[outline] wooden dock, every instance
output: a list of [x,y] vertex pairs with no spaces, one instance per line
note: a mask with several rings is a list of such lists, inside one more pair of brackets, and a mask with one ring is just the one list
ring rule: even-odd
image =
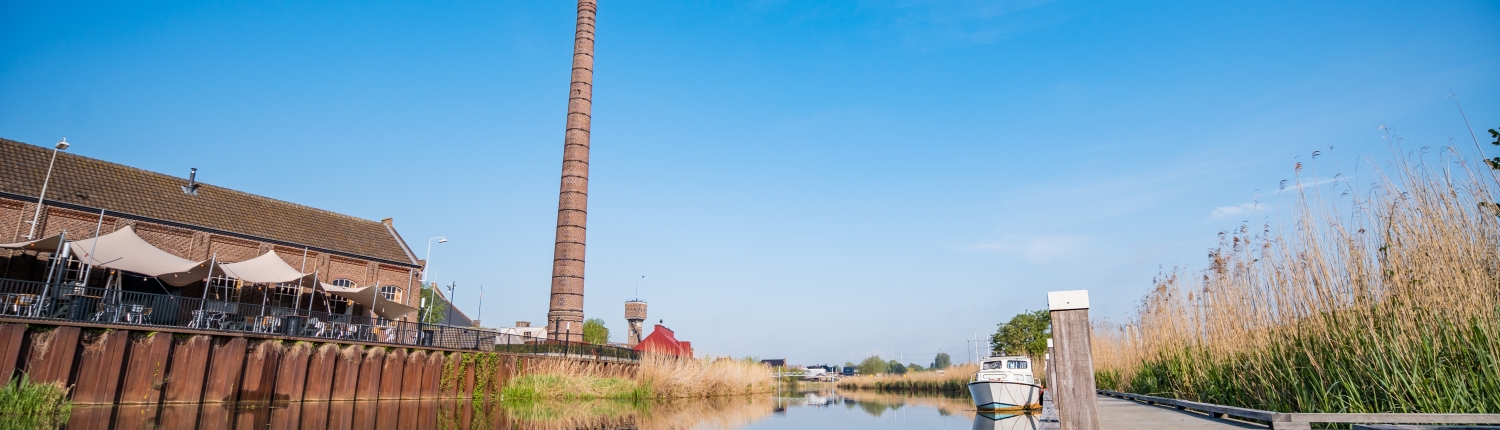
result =
[[[1151,428],[1193,430],[1264,429],[1267,427],[1246,422],[1211,417],[1207,414],[1161,406],[1148,405],[1143,403],[1100,395],[1095,397],[1101,429],[1146,429]],[[1050,399],[1045,399],[1039,430],[1060,430],[1056,410]]]

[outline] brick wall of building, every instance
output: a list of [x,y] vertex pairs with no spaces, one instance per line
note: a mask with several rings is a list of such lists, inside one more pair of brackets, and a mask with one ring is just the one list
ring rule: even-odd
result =
[[[69,241],[93,237],[96,226],[104,235],[129,225],[148,243],[176,256],[192,260],[203,260],[215,255],[219,262],[227,263],[248,260],[273,249],[292,268],[304,268],[305,272],[319,272],[326,283],[339,278],[353,280],[357,286],[392,285],[401,288],[402,303],[415,307],[420,300],[411,291],[417,287],[417,269],[307,249],[304,267],[304,249],[262,241],[251,240],[145,221],[105,216],[101,225],[98,213],[54,207],[45,207],[40,218],[38,238],[51,236],[66,229]],[[23,241],[35,206],[31,203],[0,197],[0,244]],[[45,265],[40,262],[48,256],[3,250],[0,255],[5,261],[0,264],[0,277],[39,280],[45,276]]]

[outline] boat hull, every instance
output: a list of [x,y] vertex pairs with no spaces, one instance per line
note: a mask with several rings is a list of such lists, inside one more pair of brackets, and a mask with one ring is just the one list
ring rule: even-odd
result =
[[994,381],[978,381],[967,384],[977,410],[986,411],[1027,410],[1040,408],[1042,388],[1036,385],[1016,382]]

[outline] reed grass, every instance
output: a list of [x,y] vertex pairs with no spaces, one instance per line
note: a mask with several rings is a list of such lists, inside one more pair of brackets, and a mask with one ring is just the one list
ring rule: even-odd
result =
[[654,398],[666,399],[727,396],[773,392],[776,388],[774,379],[769,368],[757,362],[745,360],[727,360],[685,359],[667,355],[647,354],[642,357],[637,379],[647,388]]
[[1294,188],[1295,205],[1282,212],[1282,221],[1253,230],[1247,225],[1221,234],[1218,246],[1209,253],[1208,268],[1200,273],[1178,269],[1164,273],[1141,302],[1136,317],[1124,324],[1095,323],[1093,357],[1100,388],[1285,412],[1500,413],[1500,293],[1500,234],[1493,172],[1450,151],[1425,160],[1408,158],[1397,152],[1393,166],[1375,173],[1373,186],[1365,188],[1343,183],[1327,191],[1313,186]]
[[642,355],[639,367],[630,372],[621,367],[609,367],[601,364],[567,360],[539,360],[528,366],[501,390],[507,401],[613,399],[633,400],[699,398],[771,392],[775,389],[774,381],[768,368],[757,363],[731,360],[701,360],[654,354]]
[[837,382],[837,388],[890,391],[933,392],[967,392],[967,384],[972,376],[978,371],[978,366],[971,364],[950,366],[941,373],[934,371],[912,372],[899,375],[890,374],[868,375],[859,375],[843,378]]
[[25,374],[21,374],[0,388],[0,428],[57,428],[66,422],[71,413],[72,406],[67,399],[67,389],[60,384],[52,383],[32,383]]

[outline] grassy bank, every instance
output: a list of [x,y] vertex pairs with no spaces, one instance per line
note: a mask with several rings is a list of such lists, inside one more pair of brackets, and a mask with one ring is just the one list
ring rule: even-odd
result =
[[649,354],[642,357],[639,368],[632,373],[623,373],[600,366],[568,361],[543,360],[525,370],[502,389],[506,401],[605,399],[642,400],[716,397],[774,391],[774,382],[769,370],[758,363],[728,360],[708,361]]
[[9,383],[0,388],[0,428],[55,428],[66,422],[71,412],[71,405],[67,399],[67,389],[58,384],[35,384],[30,382],[24,374],[15,378]]
[[1328,189],[1311,187],[1292,194],[1298,204],[1281,215],[1281,224],[1223,232],[1204,272],[1173,271],[1160,276],[1155,289],[1142,300],[1137,317],[1125,324],[1095,324],[1093,353],[1099,387],[1284,412],[1391,412],[1500,413],[1500,206],[1495,205],[1495,182],[1489,167],[1441,155],[1417,162],[1401,159],[1386,171],[1360,178],[1373,184],[1341,184]]
[[934,392],[967,392],[967,383],[978,369],[974,364],[950,366],[941,374],[935,371],[912,372],[901,375],[884,374],[878,375],[861,375],[843,378],[837,382],[837,388],[891,391]]

